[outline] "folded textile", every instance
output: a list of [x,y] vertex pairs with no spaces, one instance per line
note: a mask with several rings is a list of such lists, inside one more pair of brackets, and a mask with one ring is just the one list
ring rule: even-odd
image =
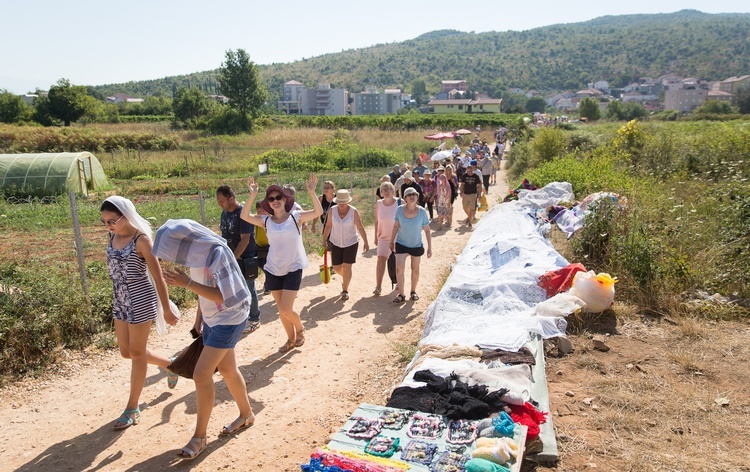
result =
[[460,381],[464,382],[469,385],[482,385],[487,387],[490,392],[506,389],[507,393],[502,397],[505,402],[517,405],[522,405],[530,400],[531,396],[531,370],[529,365],[525,364],[518,364],[520,365],[500,367],[491,369],[456,369],[454,372]]
[[[459,380],[469,385],[485,385],[489,391],[507,390],[502,400],[508,403],[521,405],[530,400],[531,380],[530,367],[524,363],[516,366],[504,366],[496,368],[489,368],[486,364],[469,360],[461,360],[457,361],[433,358],[427,358],[421,364],[420,369],[429,371],[433,374],[440,377],[447,377],[454,373],[463,373],[463,379],[459,375]],[[425,383],[419,382],[415,375],[415,370],[411,370],[399,387],[423,387]],[[482,372],[490,372],[485,377]]]
[[522,347],[518,352],[506,351],[501,349],[489,350],[483,350],[481,354],[481,362],[485,363],[489,363],[493,361],[498,361],[504,364],[514,365],[519,364],[524,364],[535,365],[535,358],[532,352],[526,347]]
[[424,386],[415,388],[409,387],[399,387],[394,390],[386,406],[392,408],[398,408],[443,415],[451,419],[482,419],[487,417],[492,413],[501,410],[506,404],[500,399],[507,390],[499,390],[495,392],[488,392],[486,387],[479,385],[469,386],[459,381],[453,376],[445,378],[437,376],[429,371],[424,370],[414,373],[414,380],[424,382]]

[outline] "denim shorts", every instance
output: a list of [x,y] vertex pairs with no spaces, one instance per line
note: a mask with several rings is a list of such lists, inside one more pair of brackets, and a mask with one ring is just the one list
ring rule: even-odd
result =
[[204,346],[208,346],[220,349],[233,349],[241,337],[244,329],[247,323],[247,319],[241,323],[236,325],[218,325],[210,328],[204,321],[202,335]]
[[265,289],[272,291],[282,290],[297,291],[300,289],[301,285],[303,269],[299,269],[282,276],[277,276],[268,272],[266,274]]

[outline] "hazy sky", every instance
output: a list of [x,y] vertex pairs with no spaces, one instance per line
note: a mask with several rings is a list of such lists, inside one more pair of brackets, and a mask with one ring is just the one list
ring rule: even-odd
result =
[[643,13],[669,13],[684,9],[696,9],[707,13],[750,12],[750,0],[629,0],[598,2],[586,0],[533,1],[463,0],[381,0],[364,3],[350,0],[257,2],[246,0],[208,1],[180,0],[131,0],[127,2],[71,0],[3,0],[0,6],[3,25],[0,29],[0,88],[20,93],[47,88],[63,77],[78,85],[97,85],[159,78],[219,68],[226,50],[244,48],[256,64],[283,63],[344,50],[412,39],[426,32],[442,29],[455,29],[467,32],[523,30],[554,24],[580,22],[602,16]]

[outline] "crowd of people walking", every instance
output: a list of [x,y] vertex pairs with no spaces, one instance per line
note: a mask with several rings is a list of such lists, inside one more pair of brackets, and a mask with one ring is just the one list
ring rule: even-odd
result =
[[[219,435],[231,435],[254,424],[255,418],[233,349],[244,333],[252,333],[261,326],[256,279],[260,271],[264,276],[263,292],[272,295],[287,339],[278,351],[283,354],[305,344],[305,328],[294,305],[308,260],[302,237],[305,227],[315,234],[320,221],[322,242],[330,254],[334,271],[341,276],[342,288],[339,300],[347,301],[358,252],[366,253],[371,249],[360,212],[352,204],[353,198],[348,189],[336,189],[333,182],[325,181],[320,195],[316,194],[318,177],[311,173],[304,184],[313,206],[306,211],[295,200],[294,187],[273,184],[265,188],[262,200],[257,200],[260,190],[252,175],[247,179],[248,197],[244,205],[239,202],[233,189],[223,184],[215,192],[221,210],[220,235],[191,220],[168,220],[153,237],[149,223],[137,213],[131,201],[121,197],[110,197],[100,206],[101,221],[109,230],[107,264],[113,283],[113,315],[121,357],[131,360],[130,392],[123,413],[112,426],[122,430],[140,422],[139,398],[145,383],[147,364],[157,365],[166,371],[168,388],[174,388],[179,377],[169,369],[173,359],[150,351],[146,346],[152,323],[176,325],[180,314],[169,300],[168,285],[182,287],[198,295],[198,306],[193,330],[204,344],[192,376],[196,386],[196,424],[190,441],[176,454],[182,459],[193,459],[207,447],[207,430],[215,399],[214,372],[219,370],[238,408],[238,417],[222,429]],[[461,223],[472,229],[477,205],[489,188],[501,158],[484,151],[486,144],[473,143],[463,158],[455,147],[453,157],[425,166],[427,156],[416,160],[415,166],[394,166],[393,171],[383,176],[375,192],[373,246],[377,257],[373,296],[383,294],[383,280],[389,258],[395,257],[396,289],[395,303],[406,303],[406,266],[410,269],[408,300],[417,301],[421,256],[432,257],[432,222],[437,221],[437,230],[452,226],[454,202],[460,196],[467,219]],[[177,264],[163,267],[159,260]]]

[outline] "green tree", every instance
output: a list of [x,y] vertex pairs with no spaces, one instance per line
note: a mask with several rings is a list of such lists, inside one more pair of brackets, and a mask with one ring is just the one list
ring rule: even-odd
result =
[[239,49],[235,52],[229,49],[226,53],[226,61],[220,66],[218,79],[222,94],[229,98],[229,106],[238,112],[242,121],[242,128],[245,132],[251,128],[251,118],[257,117],[266,99],[267,95],[265,88],[261,85],[259,75],[254,63],[250,61],[249,56],[245,50]]
[[599,107],[599,101],[593,98],[587,97],[582,99],[579,105],[579,115],[585,118],[590,121],[594,121],[598,120],[601,116],[601,111]]
[[51,87],[48,93],[49,109],[51,116],[60,120],[67,126],[76,121],[88,112],[96,101],[93,97],[89,97],[85,86],[73,86],[68,79],[60,79],[57,84]]
[[543,113],[546,107],[546,102],[543,97],[539,96],[535,96],[530,98],[526,101],[525,106],[527,112],[532,113],[536,112]]
[[194,123],[199,118],[208,115],[212,107],[212,103],[208,96],[198,89],[194,87],[185,89],[181,87],[177,90],[175,99],[173,104],[175,120],[190,124]]
[[38,90],[37,93],[38,97],[34,100],[34,111],[32,115],[32,120],[44,126],[51,126],[54,124],[58,123],[52,115],[50,110],[50,106],[48,96],[45,94],[40,94]]
[[629,121],[635,119],[643,119],[649,116],[649,111],[641,104],[636,102],[630,101],[632,102],[627,102],[624,106],[625,119]]
[[0,92],[0,122],[9,123],[15,123],[24,121],[30,118],[31,112],[30,107],[25,103],[21,97],[10,92],[8,90],[2,89]]
[[609,102],[609,103],[605,111],[605,117],[609,119],[616,120],[625,120],[625,113],[624,106],[622,102],[618,100],[613,100]]
[[735,109],[731,105],[729,102],[721,100],[708,100],[700,106],[694,110],[694,113],[699,114],[728,114],[735,113]]
[[427,95],[426,84],[423,79],[416,79],[411,82],[411,92],[412,98],[416,101],[418,105],[422,105],[424,99]]

